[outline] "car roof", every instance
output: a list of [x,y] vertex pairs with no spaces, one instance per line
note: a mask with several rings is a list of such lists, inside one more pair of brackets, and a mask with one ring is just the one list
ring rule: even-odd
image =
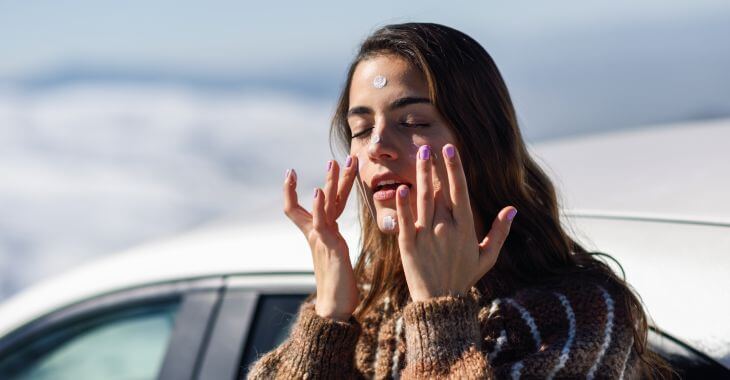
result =
[[[283,222],[257,225],[215,225],[206,227],[171,238],[155,241],[104,257],[34,285],[0,304],[0,336],[27,322],[67,305],[83,301],[95,296],[121,290],[152,284],[225,275],[262,275],[288,273],[312,273],[311,255],[304,236],[292,223]],[[343,224],[342,231],[350,247],[358,247],[358,224],[350,211]]]
[[730,150],[726,147],[730,138],[730,119],[689,122],[602,134],[548,141],[532,147],[531,152],[538,162],[552,178],[561,198],[562,208],[604,215],[642,216],[730,224],[730,203],[727,198],[730,191]]
[[[529,147],[533,154],[554,180],[571,215],[577,216],[626,218],[630,219],[687,222],[730,227],[730,203],[724,199],[728,186],[727,164],[730,160],[729,152],[719,144],[730,139],[730,120],[689,123],[546,142]],[[147,284],[213,276],[240,274],[312,273],[311,257],[304,235],[282,215],[281,222],[258,225],[212,225],[168,239],[148,243],[98,260],[33,286],[0,305],[0,337],[27,322],[70,304],[80,302],[94,296]],[[340,225],[353,257],[359,245],[359,227],[354,207],[348,207]],[[649,273],[654,268],[641,268]]]

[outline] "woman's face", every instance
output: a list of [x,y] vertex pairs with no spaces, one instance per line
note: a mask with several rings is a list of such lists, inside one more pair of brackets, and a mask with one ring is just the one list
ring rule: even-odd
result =
[[[436,108],[430,101],[427,83],[424,76],[404,59],[393,55],[382,55],[362,61],[357,65],[352,78],[349,96],[348,124],[353,136],[350,153],[358,156],[359,166],[359,180],[365,192],[365,196],[375,214],[381,232],[393,234],[399,230],[391,221],[397,221],[395,190],[400,183],[410,185],[410,205],[413,216],[417,215],[416,202],[417,198],[416,155],[419,147],[426,144],[431,146],[434,167],[441,178],[446,178],[446,172],[440,149],[448,142],[456,145],[453,133]],[[379,186],[382,180],[394,180],[396,184]],[[434,179],[434,194],[442,186]]]

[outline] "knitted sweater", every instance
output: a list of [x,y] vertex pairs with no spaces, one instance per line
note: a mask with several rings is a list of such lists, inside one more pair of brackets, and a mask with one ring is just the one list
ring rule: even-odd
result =
[[633,348],[633,337],[626,308],[604,286],[582,283],[576,284],[524,289],[509,297],[488,299],[475,291],[466,296],[444,296],[421,302],[409,302],[399,306],[385,298],[372,313],[363,317],[361,324],[352,317],[349,322],[337,321],[317,316],[312,303],[304,303],[288,339],[277,348],[253,364],[249,373],[251,379],[290,379],[413,378],[422,379],[443,378],[472,379],[513,378],[634,378],[639,376],[639,360]]

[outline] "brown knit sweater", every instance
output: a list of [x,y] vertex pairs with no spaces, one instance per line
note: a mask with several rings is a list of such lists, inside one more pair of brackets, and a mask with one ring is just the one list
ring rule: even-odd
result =
[[320,317],[315,313],[313,304],[307,303],[302,306],[288,340],[253,364],[249,373],[250,379],[289,379],[414,378],[421,379],[444,378],[466,379],[517,378],[638,378],[639,360],[633,349],[633,336],[625,307],[604,286],[582,283],[569,285],[523,289],[510,297],[489,299],[474,291],[470,295],[457,297],[445,296],[422,302],[410,302],[400,305],[384,299],[378,308],[358,322],[353,318],[347,323]]

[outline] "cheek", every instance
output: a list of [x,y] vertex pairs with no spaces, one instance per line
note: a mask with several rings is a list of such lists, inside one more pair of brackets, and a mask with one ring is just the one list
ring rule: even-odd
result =
[[440,159],[441,151],[444,145],[450,142],[453,143],[454,139],[450,137],[448,133],[445,132],[445,127],[441,127],[444,129],[430,135],[422,134],[413,134],[411,137],[411,141],[408,152],[409,158],[415,161],[417,158],[417,152],[422,145],[430,145],[432,154],[437,160]]
[[366,146],[362,144],[358,144],[352,143],[350,150],[350,155],[351,155],[357,158],[358,168],[358,174],[362,175],[362,169],[367,159],[367,153]]

